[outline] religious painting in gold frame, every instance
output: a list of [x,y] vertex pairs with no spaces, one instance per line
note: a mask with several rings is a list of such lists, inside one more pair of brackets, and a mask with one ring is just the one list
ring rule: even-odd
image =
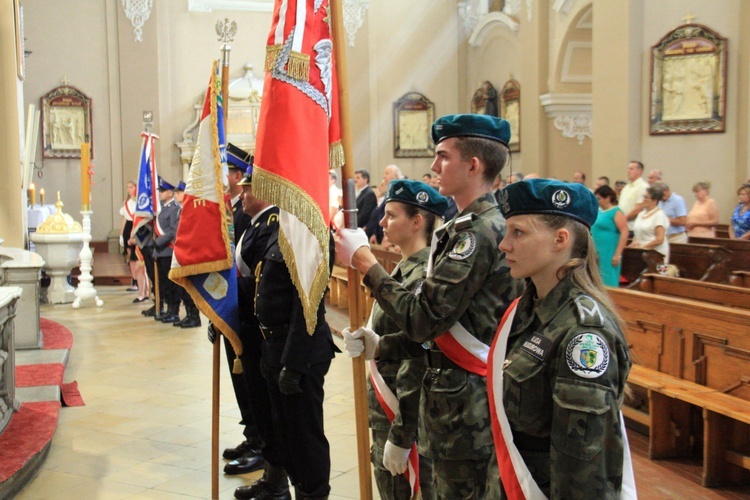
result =
[[685,24],[670,32],[652,47],[651,60],[650,122],[649,133],[653,135],[699,133],[720,133],[725,131],[726,114],[727,39],[705,26],[697,24]]
[[93,158],[92,116],[91,111],[92,100],[75,87],[64,85],[54,89],[41,98],[43,158],[81,158],[81,143],[87,143],[91,144],[91,158]]
[[473,114],[481,114],[498,117],[498,92],[490,81],[484,81],[474,93],[471,102],[471,109]]
[[394,158],[418,158],[434,156],[434,146],[431,139],[431,127],[434,120],[434,104],[421,93],[409,92],[400,98],[394,105]]
[[520,84],[514,79],[510,79],[505,83],[500,92],[500,116],[509,122],[511,131],[511,138],[508,146],[511,152],[520,152],[521,148],[520,133]]

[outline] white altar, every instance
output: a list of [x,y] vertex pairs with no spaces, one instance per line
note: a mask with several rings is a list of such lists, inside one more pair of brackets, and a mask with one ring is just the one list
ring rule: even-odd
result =
[[23,295],[18,301],[17,307],[16,334],[15,345],[17,349],[36,349],[41,347],[41,333],[39,324],[40,310],[40,287],[41,271],[46,262],[38,254],[21,249],[6,247],[0,247],[0,286],[15,286],[23,291]]

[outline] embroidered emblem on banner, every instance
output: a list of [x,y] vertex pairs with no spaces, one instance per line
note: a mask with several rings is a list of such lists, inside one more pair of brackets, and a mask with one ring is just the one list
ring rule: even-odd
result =
[[476,241],[473,233],[461,233],[454,247],[447,256],[453,260],[464,260],[471,256],[476,247]]
[[592,333],[585,333],[576,336],[568,345],[566,352],[566,361],[572,372],[583,378],[596,378],[602,375],[606,370],[608,366],[610,356],[608,347],[605,341],[597,335]]
[[522,343],[521,350],[529,354],[540,361],[544,361],[548,353],[551,342],[549,339],[540,334],[534,333],[530,338]]
[[214,300],[219,300],[225,297],[228,291],[228,283],[218,272],[211,272],[204,282],[203,287]]
[[571,203],[571,199],[570,194],[566,191],[561,189],[556,191],[552,196],[552,203],[557,209],[562,209],[566,207]]

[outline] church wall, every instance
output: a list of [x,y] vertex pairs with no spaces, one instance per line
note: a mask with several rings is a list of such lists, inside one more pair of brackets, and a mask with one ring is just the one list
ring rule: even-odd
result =
[[[666,0],[659,2],[644,2],[643,24],[642,133],[642,159],[647,171],[655,168],[664,171],[664,179],[674,191],[684,196],[689,209],[693,202],[692,187],[695,182],[707,180],[712,184],[711,194],[719,205],[721,223],[728,223],[732,210],[736,206],[737,170],[746,168],[738,164],[737,141],[747,141],[747,130],[739,131],[739,114],[747,111],[738,108],[738,74],[739,52],[747,49],[747,40],[742,48],[740,41],[740,0],[716,0],[709,3],[698,0]],[[726,129],[724,133],[654,136],[648,135],[650,72],[650,50],[663,36],[676,27],[685,23],[683,19],[690,12],[696,17],[692,22],[705,25],[728,39],[728,58],[726,122]]]

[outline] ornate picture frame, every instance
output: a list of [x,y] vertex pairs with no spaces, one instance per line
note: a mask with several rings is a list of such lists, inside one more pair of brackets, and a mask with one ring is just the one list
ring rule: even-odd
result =
[[434,146],[432,142],[430,133],[435,114],[434,104],[421,93],[409,92],[400,98],[394,105],[394,158],[424,158],[434,156]]
[[651,62],[650,124],[649,135],[703,133],[720,133],[725,131],[726,111],[727,39],[705,26],[697,24],[685,24],[670,32],[651,48]]
[[521,104],[520,97],[520,86],[519,82],[511,78],[503,86],[500,92],[500,116],[510,123],[511,133],[511,138],[508,146],[511,152],[521,152],[520,123],[520,108]]
[[471,104],[471,111],[475,114],[481,114],[498,117],[498,92],[490,81],[485,81],[480,86],[473,94]]
[[91,156],[93,160],[94,150],[92,131],[92,100],[75,87],[64,85],[54,89],[47,94],[41,97],[42,119],[43,158],[81,158],[81,144],[85,142],[91,144]]

